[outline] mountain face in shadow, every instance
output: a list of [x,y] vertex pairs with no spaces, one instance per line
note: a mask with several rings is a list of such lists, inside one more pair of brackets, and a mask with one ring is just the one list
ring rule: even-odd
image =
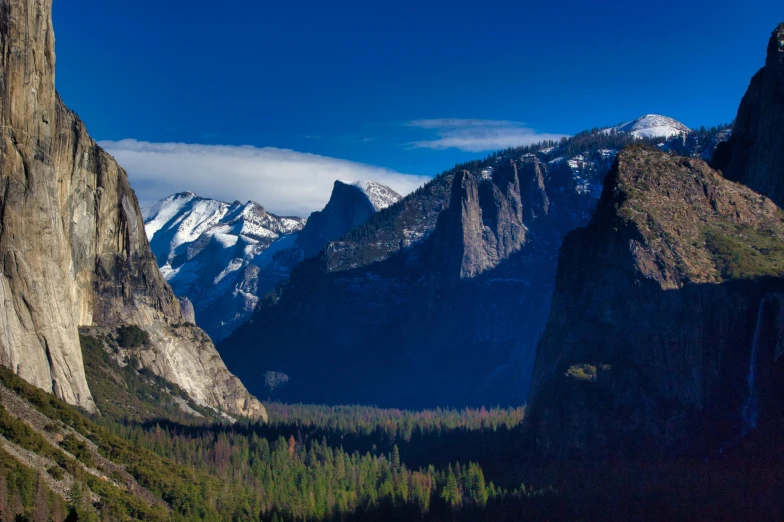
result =
[[374,404],[411,407],[523,401],[533,361],[533,350],[546,320],[555,272],[557,250],[565,233],[588,220],[599,192],[589,188],[600,184],[612,161],[612,152],[596,150],[573,167],[567,160],[545,161],[553,152],[507,156],[446,173],[398,203],[382,211],[294,269],[288,283],[262,301],[250,321],[219,345],[222,354],[257,393],[265,393],[261,376],[267,371],[284,372],[291,380],[274,394],[282,400]]
[[375,213],[399,201],[401,196],[385,185],[376,182],[366,181],[353,183],[340,181],[335,181],[330,199],[323,210],[311,213],[305,226],[297,236],[296,245],[301,251],[304,258],[314,257],[328,243],[339,238],[351,230],[363,224]]
[[781,143],[784,132],[784,22],[775,29],[769,40],[765,65],[754,76],[740,104],[733,128],[732,137],[718,149],[712,164],[714,168],[721,170],[727,179],[740,182],[769,197],[779,206],[784,206],[784,148]]
[[625,456],[725,448],[751,433],[761,423],[781,416],[784,382],[782,290],[784,286],[784,213],[775,205],[784,202],[784,155],[784,29],[783,23],[771,35],[765,66],[754,77],[740,105],[731,137],[719,145],[711,162],[719,171],[698,160],[670,156],[644,147],[630,147],[621,152],[607,178],[596,214],[587,227],[568,234],[560,254],[556,288],[549,320],[537,352],[529,410],[526,420],[527,433],[539,456]]
[[720,176],[700,160],[670,156],[658,150],[635,146],[622,150],[607,178],[597,210],[588,227],[569,233],[561,250],[555,293],[548,323],[538,349],[532,387],[532,398],[525,422],[541,456],[603,456],[685,451],[708,431],[729,441],[752,428],[748,420],[779,408],[771,387],[782,370],[781,350],[776,341],[784,331],[782,300],[784,259],[784,214],[771,200]]
[[627,144],[640,141],[688,155],[710,158],[716,146],[729,135],[725,128],[693,131],[668,117],[648,115],[615,127],[584,132],[562,141],[506,150],[448,171],[327,245],[312,259],[293,270],[290,280],[260,302],[251,320],[218,347],[232,368],[259,394],[268,393],[262,376],[269,371],[283,372],[291,378],[285,386],[275,389],[274,396],[282,400],[377,404],[398,407],[423,407],[445,405],[520,404],[526,400],[537,344],[546,323],[554,286],[558,252],[566,232],[588,223],[618,149]]

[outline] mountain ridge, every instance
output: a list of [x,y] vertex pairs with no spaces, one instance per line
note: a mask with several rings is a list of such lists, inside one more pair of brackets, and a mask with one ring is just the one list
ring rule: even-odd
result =
[[[316,400],[338,403],[363,401],[390,406],[429,407],[448,404],[513,403],[524,401],[539,335],[546,322],[560,240],[567,231],[588,222],[618,148],[639,139],[625,133],[600,133],[585,132],[567,140],[498,152],[481,161],[468,162],[444,173],[323,248],[316,256],[293,269],[290,279],[261,301],[250,320],[218,346],[227,363],[259,394],[263,388],[252,372],[281,371],[291,378],[276,394],[281,400],[302,401]],[[700,155],[711,147],[704,135],[693,132],[680,145]],[[402,381],[423,392],[416,394],[406,393]],[[665,146],[667,139],[641,140]],[[373,365],[372,359],[385,361],[380,370]]]
[[197,323],[216,341],[223,339],[249,318],[260,297],[288,278],[291,269],[302,259],[314,256],[329,240],[338,238],[352,228],[363,223],[379,209],[383,209],[399,200],[400,196],[385,185],[372,181],[348,182],[337,181],[325,209],[313,213],[309,219],[276,216],[257,203],[250,201],[244,204],[237,201],[231,204],[198,196],[191,192],[181,192],[147,205],[142,211],[145,221],[145,229],[163,275],[178,296],[188,299],[193,305]]
[[260,295],[267,292],[287,276],[286,270],[263,270],[270,266],[272,252],[290,246],[294,236],[304,225],[304,219],[283,217],[268,213],[260,204],[250,201],[229,203],[200,197],[191,192],[181,192],[145,206],[141,211],[145,221],[145,229],[162,274],[178,297],[190,299],[198,323],[214,340],[219,340],[230,333],[250,315]]

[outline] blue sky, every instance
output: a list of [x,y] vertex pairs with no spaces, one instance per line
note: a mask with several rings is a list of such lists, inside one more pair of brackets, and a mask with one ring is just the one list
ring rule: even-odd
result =
[[753,73],[763,64],[767,37],[784,15],[781,1],[645,2],[430,2],[416,1],[382,2],[146,0],[111,2],[104,0],[54,0],[58,88],[65,102],[82,117],[94,138],[101,140],[125,167],[143,202],[183,189],[222,199],[256,199],[275,212],[301,214],[324,204],[333,178],[375,177],[405,191],[460,161],[484,156],[488,150],[623,122],[649,112],[669,115],[692,127],[730,121]]

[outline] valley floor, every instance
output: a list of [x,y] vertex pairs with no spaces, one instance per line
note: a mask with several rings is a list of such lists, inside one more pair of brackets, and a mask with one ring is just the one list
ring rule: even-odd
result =
[[[521,429],[525,408],[407,411],[354,406],[337,407],[270,403],[268,423],[217,424],[202,417],[177,415],[166,417],[164,410],[150,408],[155,379],[140,374],[131,391],[138,416],[132,417],[107,407],[104,415],[91,418],[32,386],[0,367],[0,520],[459,520],[778,520],[784,516],[783,421],[763,425],[727,453],[659,461],[575,462],[542,462],[526,454]],[[97,372],[91,371],[91,386],[100,391]]]

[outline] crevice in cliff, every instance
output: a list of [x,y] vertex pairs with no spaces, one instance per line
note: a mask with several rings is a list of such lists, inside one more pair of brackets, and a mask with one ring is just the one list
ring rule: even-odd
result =
[[[0,179],[0,184],[2,184],[2,196],[0,196],[0,239],[3,235],[3,231],[6,217],[6,211],[8,199],[8,193],[10,182],[10,178]],[[2,271],[2,266],[0,266],[0,271]]]

